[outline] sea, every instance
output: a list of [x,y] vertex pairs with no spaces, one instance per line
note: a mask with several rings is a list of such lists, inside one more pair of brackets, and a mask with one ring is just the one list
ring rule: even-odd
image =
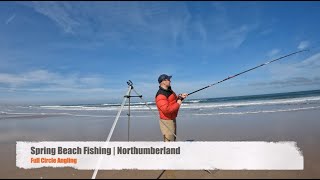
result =
[[[187,112],[192,115],[197,116],[217,116],[230,115],[239,116],[249,114],[278,113],[279,112],[304,111],[320,109],[320,90],[313,90],[309,91],[305,91],[269,94],[242,96],[198,99],[186,99],[180,108],[179,113]],[[6,118],[42,115],[62,115],[84,117],[94,117],[98,118],[111,117],[115,117],[120,110],[121,102],[117,103],[91,104],[57,105],[19,105],[21,106],[3,105],[0,106],[0,118]],[[154,101],[146,102],[142,101],[138,102],[130,102],[130,116],[135,117],[142,117],[153,116],[157,114],[157,109]],[[126,102],[120,117],[127,116],[129,109],[129,104]]]

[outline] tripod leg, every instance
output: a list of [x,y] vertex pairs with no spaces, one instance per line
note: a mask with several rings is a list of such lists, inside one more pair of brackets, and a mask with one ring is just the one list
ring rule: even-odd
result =
[[[120,108],[114,121],[108,136],[104,146],[105,148],[107,147],[109,142],[111,138],[116,125],[121,113],[122,109],[123,109],[126,102],[127,97],[124,97],[123,101]],[[100,166],[101,162],[103,158],[102,154],[99,159],[93,174],[92,177],[92,179],[95,179],[98,172],[98,170]],[[128,93],[129,95],[131,91],[131,86],[130,86],[126,94],[128,97]]]
[[209,173],[210,174],[212,174],[210,170],[203,170]]
[[159,179],[160,179],[162,175],[163,175],[166,170],[163,170],[161,174],[156,178]]

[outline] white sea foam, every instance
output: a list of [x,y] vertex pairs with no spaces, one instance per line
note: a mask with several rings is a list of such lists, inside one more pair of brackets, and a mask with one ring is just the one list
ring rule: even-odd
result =
[[[312,97],[295,98],[285,99],[263,100],[240,101],[236,102],[215,102],[201,103],[200,100],[193,100],[188,103],[182,104],[181,109],[226,109],[249,106],[260,106],[283,105],[298,105],[316,103],[320,103],[320,96],[314,96]],[[62,110],[75,110],[102,111],[107,110],[111,111],[115,110],[119,110],[120,105],[116,104],[103,104],[106,106],[86,106],[82,105],[74,106],[39,106],[43,109]],[[149,108],[143,103],[135,103],[131,105],[131,110],[148,110]],[[151,108],[155,110],[157,109],[153,102],[148,102],[148,104]],[[128,104],[124,107],[127,108]]]
[[97,111],[104,110],[117,110],[120,108],[118,107],[98,107],[90,106],[92,107],[80,106],[41,106],[39,107],[43,109],[60,110],[89,110],[87,111],[93,110]]
[[[63,113],[14,113],[4,112],[2,110],[0,114],[5,115],[16,115],[14,116],[9,116],[12,118],[18,117],[22,117],[40,115],[44,116],[48,115],[67,116],[86,117],[106,118],[107,117],[116,117],[116,115],[95,115],[81,114]],[[151,115],[131,115],[131,117],[148,117]],[[127,117],[127,115],[122,115],[119,117]]]
[[221,115],[240,115],[251,114],[268,113],[285,112],[298,111],[307,110],[316,109],[320,109],[320,106],[317,106],[313,107],[297,108],[288,109],[272,110],[253,111],[241,112],[231,112],[215,113],[196,113],[192,115],[204,116]]
[[[286,112],[299,111],[316,109],[320,109],[320,106],[314,106],[312,107],[308,107],[294,108],[284,109],[264,110],[253,111],[235,112],[227,112],[207,113],[193,113],[192,115],[200,116],[204,116],[223,115],[243,115],[250,114],[269,113]],[[47,116],[45,115],[62,116],[66,116],[85,117],[104,118],[113,118],[117,116],[113,115],[99,115],[83,114],[63,113],[26,113],[24,112],[18,113],[7,112],[1,111],[0,115],[13,115],[15,116],[10,116],[10,118],[30,116],[38,115]],[[152,114],[148,115],[144,114],[145,115],[131,115],[131,117],[148,117],[152,116]],[[127,117],[127,115],[122,115],[119,117]]]
[[184,104],[180,107],[183,108],[198,108],[196,109],[203,108],[229,108],[245,106],[270,105],[283,105],[302,104],[311,103],[315,102],[319,102],[320,104],[320,97],[304,97],[306,98],[302,98],[282,99],[273,100],[253,101],[246,101],[238,102],[218,103],[206,103],[188,104]]
[[187,103],[199,103],[201,101],[199,100],[189,100],[191,101],[186,100]]
[[[39,106],[44,109],[59,110],[80,110],[97,111],[101,111],[105,110],[110,111],[115,110],[119,110],[120,107],[115,106],[109,107],[94,107],[76,106]],[[140,105],[141,106],[131,106],[130,109],[133,110],[144,110],[149,109],[148,107]],[[152,104],[151,107],[155,108],[154,104],[153,106]],[[127,105],[124,107],[127,108]]]

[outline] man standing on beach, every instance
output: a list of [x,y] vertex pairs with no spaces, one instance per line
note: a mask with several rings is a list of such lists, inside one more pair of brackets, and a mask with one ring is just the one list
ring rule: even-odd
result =
[[176,118],[178,114],[179,109],[182,102],[188,95],[187,93],[179,94],[179,96],[178,97],[172,89],[171,90],[170,80],[172,76],[169,76],[165,74],[161,74],[158,79],[159,85],[159,89],[156,95],[155,99],[157,107],[159,112],[160,118],[160,128],[164,138],[165,143],[166,142],[171,141],[175,141],[176,139],[175,134],[176,136]]

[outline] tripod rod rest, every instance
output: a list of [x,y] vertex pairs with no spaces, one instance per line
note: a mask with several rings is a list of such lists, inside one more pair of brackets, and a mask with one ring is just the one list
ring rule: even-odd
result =
[[127,81],[127,83],[131,88],[132,90],[133,88],[133,84],[131,80]]
[[130,98],[133,97],[140,97],[141,99],[142,95],[136,96],[125,95],[124,97]]

